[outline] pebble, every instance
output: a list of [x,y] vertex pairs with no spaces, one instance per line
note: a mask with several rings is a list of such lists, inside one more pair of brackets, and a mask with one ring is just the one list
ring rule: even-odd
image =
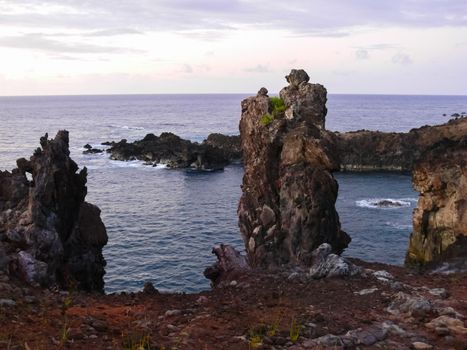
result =
[[201,296],[197,299],[196,303],[199,304],[203,304],[208,303],[209,300],[208,297],[205,296]]
[[436,326],[435,331],[438,336],[446,336],[450,334],[450,332],[448,328],[446,327],[437,327]]
[[354,294],[363,296],[364,295],[372,294],[373,293],[377,291],[379,289],[377,288],[370,288],[368,289],[363,289],[359,291],[355,292],[354,293]]
[[26,303],[31,304],[39,304],[39,299],[34,296],[25,296],[24,299]]
[[390,279],[394,279],[393,275],[388,272],[384,270],[381,270],[373,272],[373,275],[377,278]]
[[425,324],[426,327],[431,329],[442,328],[448,328],[451,332],[466,336],[467,336],[467,328],[464,327],[464,325],[463,321],[447,316],[439,316],[439,317],[432,320],[428,323]]
[[230,283],[230,286],[237,286],[238,282],[236,280],[232,280]]
[[431,345],[423,342],[413,342],[412,345],[413,349],[418,350],[428,350],[434,348]]
[[429,292],[432,295],[440,297],[441,299],[445,299],[449,297],[449,293],[443,288],[433,288],[435,289],[430,289]]
[[299,277],[299,273],[298,272],[294,272],[290,274],[287,279],[290,280],[292,280]]
[[396,324],[391,321],[386,321],[382,323],[382,328],[386,330],[391,334],[399,336],[403,336],[406,335],[406,331],[400,327]]
[[16,305],[16,302],[14,300],[10,299],[0,299],[0,306],[8,306],[12,307]]
[[175,310],[168,310],[165,312],[165,316],[168,317],[181,315],[183,311],[179,310],[173,309]]
[[407,313],[415,317],[424,317],[433,310],[431,303],[427,299],[417,296],[411,296],[407,294],[402,292],[398,292],[395,296],[394,300],[387,309],[388,312],[395,315],[402,313]]

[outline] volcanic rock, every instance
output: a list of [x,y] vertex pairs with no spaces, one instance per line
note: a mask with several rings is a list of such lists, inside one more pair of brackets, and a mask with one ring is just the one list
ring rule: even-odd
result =
[[[102,248],[107,242],[106,229],[100,218],[100,211],[96,206],[85,202],[87,169],[85,168],[78,172],[78,165],[69,157],[69,140],[67,131],[59,131],[54,139],[49,140],[47,134],[41,138],[41,146],[28,161],[23,158],[18,160],[18,168],[8,171],[0,172],[0,238],[8,263],[2,264],[4,272],[33,284],[37,283],[46,286],[58,285],[63,288],[74,287],[81,289],[102,291],[105,261],[102,255]],[[27,171],[33,176],[30,182],[26,176]]]
[[336,154],[339,159],[339,166],[340,170],[349,171],[377,171],[381,170],[390,171],[411,171],[414,164],[421,156],[425,152],[435,144],[445,139],[457,141],[467,134],[467,118],[454,119],[445,124],[434,126],[426,126],[411,130],[407,133],[403,133],[372,131],[364,130],[341,133],[336,132],[331,134],[336,148]]
[[204,276],[212,281],[215,286],[224,281],[230,282],[237,274],[243,275],[250,269],[244,256],[234,248],[232,246],[221,244],[221,245],[213,248],[212,253],[216,255],[217,261],[211,266],[205,269]]
[[203,141],[203,145],[207,145],[221,150],[223,154],[224,158],[229,160],[229,162],[239,162],[242,158],[242,152],[241,147],[240,136],[236,135],[230,136],[217,133],[213,133],[208,135],[207,139]]
[[125,139],[115,143],[106,143],[111,146],[107,151],[111,155],[111,159],[123,161],[134,160],[141,160],[153,164],[165,164],[171,168],[194,168],[198,170],[219,170],[224,168],[234,158],[241,158],[241,153],[238,146],[239,142],[235,140],[235,136],[213,135],[202,144],[194,143],[188,140],[185,140],[172,133],[165,132],[158,136],[152,134],[148,134],[141,140],[130,143]]
[[444,140],[436,144],[423,155],[420,161],[416,163],[413,172],[413,184],[415,189],[420,192],[418,203],[413,215],[413,229],[406,258],[406,265],[433,265],[449,259],[467,257],[467,135],[459,141]]
[[[350,240],[349,236],[341,230],[338,216],[335,208],[338,186],[331,172],[339,166],[334,154],[331,136],[324,129],[326,90],[321,85],[308,83],[303,74],[292,71],[288,80],[294,82],[282,90],[280,95],[287,109],[294,108],[293,118],[286,118],[286,112],[275,111],[272,103],[267,95],[260,94],[242,101],[242,114],[240,124],[240,129],[245,171],[242,188],[243,193],[238,208],[239,224],[248,255],[248,261],[253,266],[271,267],[289,263],[311,265],[311,252],[323,243],[329,243],[334,253],[340,253],[348,244]],[[270,122],[270,115],[274,116]]]

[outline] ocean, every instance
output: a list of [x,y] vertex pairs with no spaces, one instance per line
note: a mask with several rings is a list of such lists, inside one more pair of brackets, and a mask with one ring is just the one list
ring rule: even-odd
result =
[[[125,138],[130,141],[142,138],[148,133],[174,132],[181,137],[200,142],[210,133],[217,132],[231,135],[238,134],[241,99],[253,94],[210,94],[206,95],[133,95],[85,96],[0,97],[0,170],[12,170],[17,158],[30,156],[39,145],[39,138],[47,132],[52,138],[60,128],[70,131],[71,156],[79,166],[89,168],[87,201],[100,206],[110,240],[104,251],[107,264],[105,279],[107,292],[130,291],[141,289],[145,281],[150,281],[161,291],[193,292],[209,288],[209,282],[202,275],[204,268],[216,260],[211,251],[213,246],[220,243],[231,244],[243,251],[243,246],[237,224],[236,210],[239,198],[243,171],[241,165],[230,165],[223,172],[200,173],[145,166],[139,161],[125,162],[111,161],[106,154],[82,155],[84,144],[99,146],[101,142]],[[344,255],[384,263],[402,265],[411,229],[411,213],[416,205],[417,193],[412,190],[410,175],[389,173],[335,173],[340,188],[337,206],[343,229],[351,235],[352,242]],[[365,129],[388,131],[405,131],[428,124],[439,124],[448,121],[452,113],[461,113],[467,111],[467,96],[457,96],[334,95],[330,94],[328,102],[327,129],[338,131]],[[392,199],[400,202],[402,206],[395,208],[377,208],[372,203],[379,199]]]

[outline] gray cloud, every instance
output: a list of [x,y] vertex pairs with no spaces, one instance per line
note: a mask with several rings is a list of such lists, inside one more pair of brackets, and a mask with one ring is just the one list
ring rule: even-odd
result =
[[392,57],[392,62],[396,64],[407,65],[413,63],[412,59],[411,58],[408,54],[403,53],[399,52],[401,53],[398,53]]
[[189,74],[193,73],[193,69],[191,65],[187,64],[184,64],[182,71],[185,73]]
[[398,45],[382,43],[377,43],[379,44],[373,44],[364,46],[360,46],[356,48],[359,49],[361,49],[369,51],[372,50],[381,50],[396,49],[400,47]]
[[[258,29],[285,29],[297,35],[324,36],[339,37],[347,35],[352,27],[379,26],[428,27],[451,26],[467,26],[467,2],[463,0],[399,0],[385,1],[363,0],[344,1],[338,0],[290,0],[285,3],[278,0],[260,0],[254,1],[232,0],[201,0],[197,1],[187,0],[134,1],[130,0],[100,0],[99,2],[78,0],[16,0],[12,2],[0,0],[0,24],[37,28],[63,27],[82,30],[111,31],[122,27],[137,31],[183,31],[202,30],[227,31],[233,28],[246,27]],[[34,6],[54,5],[65,10],[49,14],[44,14],[34,10]],[[23,10],[30,8],[30,12],[16,13],[7,9],[23,4]]]
[[244,71],[248,72],[261,73],[266,73],[270,72],[270,70],[268,66],[266,65],[259,64],[253,67],[249,67],[244,69]]
[[5,47],[21,49],[29,49],[47,52],[66,54],[64,53],[73,54],[118,53],[139,53],[142,51],[132,49],[107,46],[101,46],[78,42],[66,42],[50,38],[44,34],[40,33],[33,33],[29,34],[25,34],[16,36],[10,36],[0,37],[0,46]]
[[367,50],[363,49],[358,49],[357,51],[356,49],[355,55],[358,60],[364,60],[369,59],[369,54]]
[[113,29],[99,30],[81,34],[82,36],[95,37],[106,37],[111,36],[130,35],[135,35],[144,34],[144,33],[138,30],[133,29],[129,28],[115,28]]

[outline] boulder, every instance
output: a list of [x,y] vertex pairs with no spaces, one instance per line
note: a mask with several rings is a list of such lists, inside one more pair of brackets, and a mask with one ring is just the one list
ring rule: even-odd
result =
[[213,285],[218,285],[222,282],[226,281],[229,282],[237,275],[241,275],[249,271],[250,268],[245,257],[231,246],[222,244],[221,245],[213,248],[212,253],[216,255],[217,261],[211,266],[205,269],[204,276],[212,281]]

